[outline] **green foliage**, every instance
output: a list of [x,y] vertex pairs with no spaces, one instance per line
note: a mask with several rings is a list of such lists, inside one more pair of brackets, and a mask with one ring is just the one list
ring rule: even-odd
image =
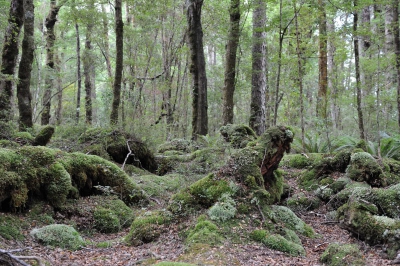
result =
[[300,245],[290,241],[283,237],[283,236],[275,234],[271,234],[273,235],[268,235],[263,239],[262,243],[266,245],[268,247],[272,249],[281,251],[287,253],[292,256],[304,256],[305,252],[304,248]]
[[162,196],[167,197],[168,193],[172,193],[176,192],[184,187],[188,182],[185,176],[178,174],[168,174],[163,176],[151,175],[147,175],[133,176],[133,180],[137,183],[139,187],[145,191],[147,195],[159,197]]
[[324,252],[321,256],[320,261],[327,264],[329,266],[338,266],[353,265],[355,266],[360,265],[365,265],[366,262],[364,257],[358,246],[355,244],[347,244],[331,243]]
[[260,229],[259,230],[255,230],[250,233],[250,238],[255,241],[260,242],[262,242],[264,240],[268,233],[266,230]]
[[311,196],[306,196],[305,193],[301,192],[299,193],[294,195],[286,200],[286,203],[287,207],[293,211],[304,211],[313,210],[319,207],[321,202],[318,198]]
[[23,225],[19,219],[15,219],[9,215],[3,214],[0,217],[0,238],[3,238],[7,240],[21,240],[25,239],[21,232]]
[[236,204],[229,194],[223,194],[220,198],[207,212],[211,220],[220,221],[224,222],[228,220],[233,218],[235,215],[237,210],[235,206],[236,206]]
[[231,144],[233,148],[244,148],[247,144],[249,142],[254,140],[258,137],[257,136],[253,130],[249,127],[245,125],[237,125],[227,124],[229,125],[222,126],[219,130],[225,141]]
[[362,182],[364,181],[373,186],[385,186],[386,184],[385,178],[382,169],[378,163],[369,153],[365,152],[354,153],[351,157],[350,164],[346,171],[348,177],[355,181]]
[[37,228],[32,230],[30,234],[37,240],[42,244],[57,247],[65,248],[71,250],[76,250],[80,248],[85,245],[85,241],[83,239],[76,230],[72,227],[67,225],[61,224],[53,224],[41,228]]
[[158,148],[158,153],[164,153],[168,151],[177,151],[183,153],[187,153],[191,151],[190,144],[191,144],[190,141],[183,139],[173,139],[173,140],[165,142],[161,145]]
[[106,233],[114,233],[120,231],[121,227],[120,221],[117,216],[112,210],[100,207],[95,210],[93,215],[94,219],[94,227],[101,232]]
[[303,150],[301,139],[299,138],[294,138],[292,149],[297,153],[305,152],[306,153],[329,153],[330,149],[329,144],[330,143],[318,134],[313,134],[307,133],[305,134],[304,143],[304,148]]

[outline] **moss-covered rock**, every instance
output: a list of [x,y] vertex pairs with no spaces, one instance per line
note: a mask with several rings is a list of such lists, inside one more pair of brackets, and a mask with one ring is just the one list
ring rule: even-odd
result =
[[372,186],[377,187],[381,187],[386,185],[385,177],[382,169],[378,163],[369,153],[365,152],[354,153],[351,157],[350,164],[346,171],[348,177],[355,181],[362,182],[366,182]]
[[99,185],[104,186],[108,186],[127,203],[138,202],[145,199],[141,191],[125,173],[114,164],[97,156],[90,155],[86,155],[82,153],[66,153],[56,149],[52,149],[41,146],[24,146],[16,149],[8,149],[0,148],[0,160],[2,163],[0,166],[0,209],[5,210],[17,210],[26,207],[29,198],[47,199],[52,206],[59,208],[63,205],[68,196],[87,195],[91,195],[94,191],[94,186]]
[[321,256],[320,261],[325,264],[329,266],[341,266],[352,265],[357,266],[357,265],[361,266],[366,264],[365,258],[364,258],[362,253],[357,245],[353,244],[347,244],[331,243],[324,252]]
[[191,144],[190,141],[183,139],[174,139],[170,141],[168,141],[164,143],[158,147],[158,153],[164,153],[170,151],[175,151],[183,153],[188,153],[191,151],[190,144]]
[[301,192],[300,192],[287,199],[286,202],[287,207],[293,211],[304,211],[313,210],[319,207],[321,203],[321,202],[318,198],[311,195],[306,195],[305,193]]
[[41,228],[33,229],[30,234],[33,237],[41,243],[45,245],[53,246],[55,247],[59,247],[72,250],[76,250],[80,248],[85,245],[85,241],[83,239],[76,230],[72,227],[67,225],[61,224],[52,224],[54,225],[49,225]]
[[[146,144],[139,140],[134,136],[122,131],[109,128],[93,128],[88,130],[80,136],[79,141],[84,148],[97,154],[100,155],[108,154],[114,161],[121,164],[125,162],[128,164],[132,164],[138,167],[141,167],[154,173],[157,169],[157,164],[154,156]],[[96,146],[92,148],[89,146]],[[128,156],[129,152],[131,156]]]
[[297,217],[295,213],[285,206],[273,205],[272,204],[271,209],[264,209],[265,215],[271,219],[275,223],[283,225],[283,227],[288,228],[298,233],[308,237],[314,237],[315,233],[312,228],[303,221],[298,217]]
[[32,145],[37,146],[46,146],[49,142],[53,135],[55,130],[53,126],[48,125],[48,126],[43,127],[36,136],[33,141]]
[[155,213],[148,213],[144,216],[137,217],[132,223],[130,230],[128,234],[125,238],[125,242],[130,245],[138,246],[143,244],[152,242],[158,239],[162,232],[163,226],[169,222],[171,217],[166,213],[157,212]]
[[122,201],[118,199],[110,199],[104,198],[95,209],[93,213],[94,221],[94,228],[101,232],[106,233],[112,233],[119,232],[123,228],[130,226],[134,218],[133,211]]
[[384,216],[377,216],[378,208],[373,204],[362,201],[352,201],[339,208],[337,213],[340,221],[340,225],[352,233],[360,239],[364,240],[373,245],[378,244],[386,244],[389,256],[393,258],[396,254],[396,252],[400,247],[400,220],[391,218]]
[[220,128],[220,132],[226,142],[230,143],[234,148],[244,148],[247,144],[249,142],[254,140],[258,137],[257,136],[253,130],[249,127],[245,125],[228,124],[228,125],[223,126]]
[[194,228],[188,231],[188,235],[185,241],[185,245],[191,246],[195,244],[207,244],[211,246],[215,246],[220,244],[223,242],[223,238],[219,231],[218,227],[212,222],[207,220],[200,219],[197,223]]

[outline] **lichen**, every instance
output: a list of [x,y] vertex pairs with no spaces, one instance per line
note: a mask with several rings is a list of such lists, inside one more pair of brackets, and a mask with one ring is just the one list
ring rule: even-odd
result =
[[83,246],[85,246],[85,242],[76,230],[72,227],[67,225],[61,224],[53,224],[40,228],[36,228],[32,230],[30,234],[33,237],[41,243],[45,245],[49,245],[51,246],[65,248],[71,250],[75,250],[79,249]]

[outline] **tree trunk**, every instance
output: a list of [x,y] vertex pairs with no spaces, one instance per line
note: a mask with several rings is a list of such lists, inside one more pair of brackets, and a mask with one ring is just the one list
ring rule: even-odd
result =
[[77,125],[79,123],[80,113],[81,91],[81,86],[82,88],[81,82],[82,84],[81,69],[81,58],[80,53],[81,55],[80,48],[80,38],[79,27],[78,23],[75,24],[76,34],[76,46],[77,60],[76,64],[77,64],[77,91],[76,114],[76,123]]
[[264,29],[266,25],[266,4],[263,0],[259,0],[255,2],[253,14],[253,34],[252,57],[252,87],[251,92],[250,115],[249,126],[254,130],[257,135],[261,135],[265,130],[265,106],[266,84],[266,33]]
[[[58,75],[57,76],[57,82],[56,80],[57,86],[56,84],[57,92],[57,106],[55,112],[56,125],[61,125],[62,121],[62,109],[63,97],[62,78],[60,74]],[[57,54],[59,53],[58,51],[55,55],[55,66],[57,73],[61,73],[61,62],[64,58],[64,53],[61,52],[61,55]],[[63,39],[63,33],[61,33],[61,39]]]
[[233,100],[235,88],[236,78],[235,80],[236,68],[236,64],[237,50],[239,42],[240,34],[240,0],[231,0],[231,3],[229,11],[230,15],[230,25],[226,50],[225,59],[226,57],[225,68],[225,76],[223,92],[223,125],[233,124],[234,112],[234,100]]
[[325,6],[325,0],[318,0],[319,12],[319,87],[318,92],[316,113],[318,117],[322,119],[326,122],[327,114],[327,87],[328,83],[327,60],[327,24]]
[[22,51],[21,60],[19,66],[19,72],[18,74],[19,82],[17,85],[17,92],[19,115],[19,131],[26,131],[26,129],[33,127],[32,114],[32,109],[31,102],[32,98],[30,88],[31,75],[34,51],[35,48],[34,43],[34,7],[33,0],[25,0],[24,5],[24,36],[22,44]]
[[191,62],[190,69],[193,81],[192,89],[193,93],[192,106],[192,139],[196,140],[199,135],[206,135],[208,132],[208,118],[207,111],[208,107],[207,102],[207,80],[205,66],[205,59],[203,45],[203,34],[201,20],[201,11],[203,3],[203,0],[186,0],[188,28],[188,32]]
[[113,84],[112,80],[113,80],[112,66],[111,65],[109,47],[108,25],[107,12],[103,4],[100,6],[102,7],[103,19],[103,26],[104,50],[103,55],[105,59],[106,63],[107,71],[110,82],[110,84]]
[[393,31],[394,37],[395,50],[396,58],[396,63],[397,83],[397,104],[398,118],[398,122],[399,132],[400,130],[400,33],[399,26],[400,28],[399,21],[399,0],[393,0],[393,9],[394,15],[393,13],[394,22],[393,20],[394,26],[394,33]]
[[110,125],[118,125],[118,114],[120,102],[121,92],[122,75],[123,69],[123,31],[122,8],[122,0],[115,0],[115,21],[116,27],[115,25],[116,41],[116,59],[115,74],[113,88],[113,97],[112,108],[110,118]]
[[61,8],[62,4],[56,6],[56,0],[50,0],[50,10],[47,16],[45,21],[45,25],[47,30],[46,35],[46,60],[47,72],[45,80],[45,90],[42,101],[43,109],[41,116],[41,124],[45,125],[49,124],[51,115],[50,113],[51,107],[51,91],[53,86],[54,64],[54,46],[56,37],[55,36],[54,27],[57,20],[57,16],[60,8]]
[[[359,51],[359,42],[358,38],[357,33],[358,16],[357,11],[354,11],[353,18],[353,33],[354,45],[355,67],[356,84],[357,104],[358,122],[360,137],[363,140],[365,140],[365,135],[363,117],[361,98],[362,98],[361,85],[360,72]],[[357,0],[354,0],[354,6],[356,10],[357,4]]]
[[3,48],[2,53],[2,57],[1,74],[5,76],[5,78],[2,78],[0,82],[0,121],[9,121],[12,116],[12,106],[11,102],[12,96],[12,82],[17,62],[18,54],[18,41],[21,28],[23,24],[24,16],[23,0],[12,0],[11,2],[7,28],[5,32]]
[[94,86],[92,78],[92,74],[94,71],[94,62],[92,56],[92,47],[91,40],[92,36],[93,24],[90,22],[87,26],[85,45],[84,57],[83,62],[85,82],[85,102],[86,120],[85,120],[88,125],[91,125],[93,121],[93,115],[92,110],[93,112],[92,101],[92,91],[94,90]]

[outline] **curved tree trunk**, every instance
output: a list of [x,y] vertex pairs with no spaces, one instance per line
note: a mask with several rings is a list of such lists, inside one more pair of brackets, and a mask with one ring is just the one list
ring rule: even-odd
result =
[[253,15],[253,37],[252,60],[252,83],[249,126],[255,131],[257,135],[261,135],[265,130],[265,107],[266,85],[266,31],[263,29],[266,25],[266,3],[262,0],[256,0]]
[[32,98],[30,88],[31,75],[33,58],[34,58],[34,7],[33,0],[25,0],[24,7],[25,11],[24,12],[24,36],[22,44],[22,51],[21,60],[19,66],[19,72],[18,74],[19,82],[17,86],[17,92],[19,115],[19,130],[24,131],[28,128],[32,128],[33,124],[32,117],[32,109],[31,102]]
[[8,121],[11,119],[12,111],[12,106],[11,102],[12,94],[12,81],[15,71],[15,67],[17,63],[18,52],[18,39],[22,25],[23,25],[24,15],[23,0],[12,0],[11,3],[8,21],[8,25],[6,31],[5,30],[4,43],[2,53],[2,57],[1,74],[5,76],[5,78],[2,78],[0,82],[0,120]]
[[121,89],[123,66],[123,31],[122,8],[122,0],[115,0],[115,21],[116,25],[115,29],[116,35],[116,58],[115,75],[113,87],[113,97],[112,108],[110,118],[110,125],[118,125],[118,114],[120,102],[121,94]]
[[208,117],[207,112],[208,108],[207,101],[207,82],[205,66],[205,59],[203,45],[203,34],[201,20],[201,9],[203,4],[203,0],[186,0],[189,42],[191,59],[190,72],[192,73],[193,81],[192,124],[192,137],[195,141],[198,135],[206,135],[208,132]]
[[225,67],[225,79],[223,91],[223,125],[232,124],[234,116],[234,102],[233,100],[235,88],[236,61],[238,44],[239,44],[240,32],[239,24],[240,22],[240,0],[231,0],[230,13],[230,25],[228,37],[228,42],[226,48],[226,52],[225,59],[226,57]]

